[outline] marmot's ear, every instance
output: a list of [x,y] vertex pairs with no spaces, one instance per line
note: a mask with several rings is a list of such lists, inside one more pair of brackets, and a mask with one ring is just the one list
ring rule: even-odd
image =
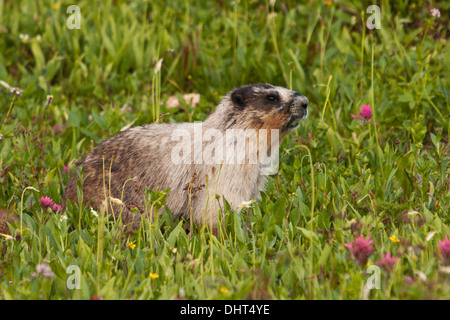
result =
[[248,88],[245,86],[236,89],[232,91],[231,96],[231,98],[233,102],[237,108],[242,109],[246,106],[246,98],[248,95]]

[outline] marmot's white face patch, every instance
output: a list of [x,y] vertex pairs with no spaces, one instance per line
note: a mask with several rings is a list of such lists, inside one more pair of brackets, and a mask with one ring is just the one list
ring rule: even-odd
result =
[[308,99],[302,95],[296,92],[283,87],[275,86],[268,84],[252,84],[237,88],[230,92],[226,97],[231,103],[228,107],[227,128],[234,125],[250,126],[256,128],[268,128],[277,129],[283,131],[291,131],[297,127],[299,121],[306,118],[307,114]]

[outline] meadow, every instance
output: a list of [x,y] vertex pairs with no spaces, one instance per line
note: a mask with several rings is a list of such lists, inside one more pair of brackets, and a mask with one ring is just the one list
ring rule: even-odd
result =
[[[450,129],[450,54],[447,46],[450,2],[441,1],[379,1],[379,28],[368,28],[367,21],[377,22],[365,1],[220,1],[124,1],[0,0],[0,299],[376,299],[450,299],[450,147],[448,136]],[[135,233],[127,232],[120,220],[73,202],[64,213],[58,210],[67,181],[76,171],[75,162],[89,153],[100,141],[127,128],[154,122],[203,121],[227,92],[247,83],[267,83],[284,86],[305,95],[310,101],[308,118],[281,144],[279,172],[271,177],[261,199],[238,212],[226,205],[217,233],[183,220],[173,220],[169,208],[152,222],[144,219]],[[164,207],[165,190],[148,190],[145,203],[154,210]],[[182,99],[182,94],[197,93],[201,99],[194,105]],[[66,9],[75,3],[79,9],[79,29],[75,28],[77,17]],[[169,108],[167,102],[172,95],[181,99],[177,107]]]

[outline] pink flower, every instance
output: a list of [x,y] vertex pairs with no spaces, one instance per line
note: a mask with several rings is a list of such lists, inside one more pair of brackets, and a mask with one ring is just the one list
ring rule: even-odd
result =
[[64,166],[65,175],[66,174],[70,173],[69,172],[69,167],[68,166]]
[[54,276],[54,275],[50,267],[45,262],[36,266],[36,272],[35,272],[31,275],[35,278],[39,275],[40,275],[45,278],[53,278]]
[[439,241],[439,250],[441,254],[444,265],[450,265],[450,239],[446,236],[445,236],[443,241]]
[[439,18],[440,18],[441,15],[439,9],[435,8],[432,8],[430,11],[432,17]]
[[388,254],[382,255],[382,256],[380,261],[375,262],[375,264],[380,266],[382,267],[389,273],[392,271],[395,264],[399,259],[399,258],[390,256],[390,252],[386,253]]
[[361,235],[355,239],[351,244],[348,243],[344,244],[350,251],[350,252],[356,261],[356,262],[360,267],[364,267],[367,263],[368,259],[372,254],[373,253],[372,240],[370,240],[370,234],[365,240],[363,236],[364,235]]
[[40,201],[41,205],[45,208],[49,208],[52,207],[53,203],[53,201],[50,197],[46,196],[45,197],[41,197],[39,201]]
[[57,204],[53,204],[52,208],[53,212],[58,213],[56,212],[61,211],[62,208],[63,207]]
[[358,116],[351,114],[350,118],[351,117],[353,119],[359,119],[365,121],[372,119],[373,115],[370,105],[363,105],[358,113],[359,113],[359,116]]

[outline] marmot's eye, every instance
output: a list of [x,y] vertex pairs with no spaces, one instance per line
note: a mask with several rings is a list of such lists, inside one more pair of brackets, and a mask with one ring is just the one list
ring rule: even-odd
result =
[[278,99],[279,98],[275,95],[268,95],[267,98],[269,101],[277,101]]

